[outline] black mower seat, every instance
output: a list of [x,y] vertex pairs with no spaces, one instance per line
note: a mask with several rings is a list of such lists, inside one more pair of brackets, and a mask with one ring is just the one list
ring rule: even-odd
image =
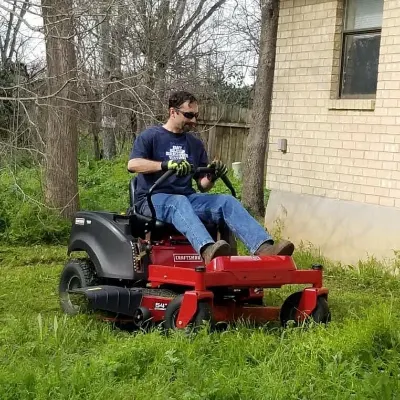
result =
[[[152,221],[151,217],[138,213],[138,212],[135,206],[134,196],[136,187],[136,176],[130,180],[129,188],[130,202],[130,208],[127,214],[135,215],[136,219],[145,225],[145,226],[149,226]],[[159,220],[156,220],[154,227],[156,231],[160,232],[161,229],[164,233],[180,234],[173,225]],[[218,225],[211,223],[203,223],[212,236],[215,236],[218,229]]]
[[[129,188],[130,202],[130,214],[134,214],[138,219],[140,221],[144,223],[150,223],[152,222],[152,218],[148,216],[140,214],[137,209],[135,205],[134,194],[135,194],[136,186],[136,177],[135,177],[130,180]],[[156,220],[155,227],[158,228],[166,228],[169,224],[162,222],[164,221]]]

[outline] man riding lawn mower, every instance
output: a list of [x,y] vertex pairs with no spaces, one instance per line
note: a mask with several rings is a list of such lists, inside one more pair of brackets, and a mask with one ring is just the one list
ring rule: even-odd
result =
[[[186,131],[195,125],[198,114],[198,105],[194,96],[186,92],[176,92],[169,98],[169,120],[162,126],[155,126],[144,131],[135,141],[128,164],[129,171],[138,173],[135,203],[140,214],[151,215],[145,194],[164,171],[172,170],[176,173],[153,192],[152,199],[157,219],[171,224],[189,240],[193,247],[202,257],[207,265],[215,257],[232,255],[229,244],[225,240],[214,241],[204,226],[203,222],[219,223],[222,219],[237,238],[241,240],[252,254],[261,256],[265,255],[292,255],[295,246],[286,240],[276,244],[268,233],[244,208],[233,196],[203,193],[210,190],[218,178],[224,177],[227,173],[227,167],[220,161],[208,162],[208,158],[202,142]],[[201,193],[196,193],[192,186],[191,165],[195,168],[204,167],[215,168],[215,174],[197,174],[194,178]]]
[[[261,323],[279,320],[284,327],[291,320],[300,323],[310,318],[317,322],[327,322],[331,318],[327,302],[328,290],[322,286],[322,266],[316,264],[310,269],[298,270],[291,256],[295,248],[289,240],[275,243],[269,234],[245,209],[235,197],[235,192],[227,176],[227,167],[220,161],[209,162],[203,143],[188,132],[195,123],[198,115],[197,100],[188,92],[179,92],[172,95],[169,101],[169,120],[162,126],[152,127],[143,132],[135,141],[128,164],[128,170],[138,174],[129,182],[130,206],[127,213],[96,211],[80,211],[75,215],[67,253],[86,252],[87,258],[69,260],[61,273],[59,289],[62,309],[71,315],[86,309],[95,312],[107,320],[132,324],[138,329],[161,324],[167,329],[180,329],[199,326],[206,320],[212,324],[235,322],[240,319]],[[312,284],[290,295],[280,307],[263,305],[263,288],[278,288],[290,284]],[[221,179],[230,190],[232,195],[208,194],[217,179]],[[241,239],[252,255],[238,256],[232,234]],[[200,193],[196,192],[191,185],[194,178]]]

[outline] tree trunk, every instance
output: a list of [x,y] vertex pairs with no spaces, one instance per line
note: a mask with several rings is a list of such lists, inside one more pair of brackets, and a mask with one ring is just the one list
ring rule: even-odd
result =
[[164,109],[163,105],[166,89],[167,65],[169,64],[169,60],[165,60],[157,63],[155,69],[155,81],[153,101],[154,118],[158,121],[162,121],[165,117],[166,112]]
[[101,123],[102,129],[102,134],[103,154],[105,159],[112,159],[116,154],[116,141],[115,137],[116,119],[112,104],[113,92],[115,89],[115,85],[113,85],[112,80],[114,79],[113,74],[115,66],[114,63],[115,58],[111,46],[111,35],[110,12],[108,4],[104,7],[106,15],[100,27],[101,33],[102,66],[103,72],[103,90],[102,115]]
[[154,114],[154,119],[157,121],[162,121],[165,116],[163,112],[163,105],[166,87],[166,73],[170,60],[172,39],[168,33],[168,17],[171,11],[170,8],[170,0],[163,0],[160,5],[159,14],[157,17],[156,32],[158,32],[158,40],[155,44],[158,48],[157,53],[156,51],[154,82],[154,92],[152,101],[152,105]]
[[78,164],[77,160],[78,142],[77,122],[78,118],[76,98],[77,88],[77,63],[74,42],[74,30],[72,6],[72,0],[41,0],[45,34],[48,81],[48,93],[53,97],[49,97],[46,139],[46,156],[47,160],[46,177],[46,201],[49,206],[58,208],[63,216],[70,217],[77,211],[79,203],[78,186]]
[[246,178],[243,183],[242,194],[242,200],[245,207],[256,216],[263,217],[265,212],[264,197],[265,174],[264,167],[267,154],[267,148],[269,133],[269,120],[271,108],[274,74],[279,7],[279,0],[262,0],[261,8],[262,10],[262,15],[260,43],[260,50],[255,88],[250,131],[248,136],[245,161],[243,174]]
[[100,127],[101,112],[100,95],[99,91],[91,85],[87,79],[83,79],[82,84],[85,91],[85,97],[88,101],[87,110],[89,123],[89,127],[88,129],[93,139],[93,152],[95,160],[100,160],[101,156],[100,137],[101,128]]
[[136,107],[138,111],[136,116],[137,120],[137,129],[136,134],[138,135],[144,130],[155,122],[153,110],[151,106],[152,102],[155,84],[154,75],[154,62],[151,52],[147,57],[146,63],[141,71],[142,81],[138,89],[139,97],[139,101]]
[[[90,130],[93,140],[93,148],[94,156],[95,160],[100,160],[101,151],[100,146],[99,134],[100,130],[100,108],[99,103],[93,102],[90,106],[90,110],[89,114],[90,118]],[[98,95],[94,93],[93,99],[98,100]]]

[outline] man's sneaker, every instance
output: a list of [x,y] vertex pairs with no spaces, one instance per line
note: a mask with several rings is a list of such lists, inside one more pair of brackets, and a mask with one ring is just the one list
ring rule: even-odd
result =
[[214,258],[221,256],[230,256],[231,254],[231,248],[229,244],[225,241],[224,240],[220,240],[213,244],[206,245],[205,249],[201,252],[201,255],[206,265]]
[[285,240],[282,241],[274,244],[268,243],[270,242],[265,242],[259,247],[255,253],[255,255],[264,256],[274,255],[278,255],[291,256],[293,253],[295,248],[293,243],[289,241]]

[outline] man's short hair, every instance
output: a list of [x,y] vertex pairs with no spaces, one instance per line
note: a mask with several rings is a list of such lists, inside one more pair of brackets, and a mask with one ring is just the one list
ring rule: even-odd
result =
[[189,101],[189,104],[194,102],[198,102],[194,95],[186,91],[176,91],[171,94],[169,98],[169,108],[178,108],[187,101]]

